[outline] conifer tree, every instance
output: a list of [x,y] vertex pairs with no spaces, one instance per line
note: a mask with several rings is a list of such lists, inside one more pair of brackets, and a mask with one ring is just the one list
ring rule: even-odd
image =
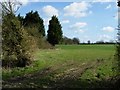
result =
[[41,19],[37,11],[33,12],[32,10],[31,12],[27,13],[24,20],[23,25],[26,27],[35,28],[35,30],[33,31],[29,31],[27,32],[32,32],[32,35],[34,32],[34,36],[38,36],[42,35],[40,36],[45,36],[45,30],[43,22],[43,21],[42,17]]
[[52,18],[49,22],[49,28],[47,32],[48,32],[47,37],[47,41],[54,46],[56,45],[54,44],[59,44],[62,39],[62,33],[63,35],[62,31],[62,27],[57,17],[56,16],[52,16]]

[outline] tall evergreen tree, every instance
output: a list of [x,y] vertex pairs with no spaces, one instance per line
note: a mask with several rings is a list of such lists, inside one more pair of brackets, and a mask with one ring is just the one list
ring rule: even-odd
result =
[[59,43],[62,39],[62,33],[63,35],[62,28],[62,27],[57,17],[56,16],[52,16],[52,18],[49,22],[49,28],[47,32],[48,32],[47,37],[47,41],[54,46],[55,44],[59,44]]
[[33,31],[37,36],[38,34],[44,36],[45,36],[45,30],[42,18],[41,19],[37,11],[34,12],[32,11],[26,14],[26,15],[23,23],[25,27],[27,27],[34,28],[32,27],[36,28],[36,31]]

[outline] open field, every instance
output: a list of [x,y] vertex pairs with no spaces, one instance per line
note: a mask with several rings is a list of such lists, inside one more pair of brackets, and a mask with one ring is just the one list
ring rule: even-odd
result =
[[31,66],[28,66],[24,68],[2,69],[3,81],[3,87],[35,87],[39,88],[39,87],[43,88],[50,87],[78,87],[108,87],[108,85],[111,85],[112,88],[112,86],[111,82],[109,83],[108,82],[114,74],[112,70],[113,66],[114,66],[114,62],[115,46],[113,45],[57,45],[55,49],[48,49],[40,50],[36,51],[35,56],[35,60]]

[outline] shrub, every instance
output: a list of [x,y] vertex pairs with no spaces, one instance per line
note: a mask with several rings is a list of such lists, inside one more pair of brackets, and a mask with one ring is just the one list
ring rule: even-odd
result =
[[2,66],[7,67],[23,67],[31,63],[32,59],[31,53],[32,51],[30,46],[31,46],[30,44],[32,43],[33,45],[32,41],[33,43],[35,41],[31,40],[31,36],[30,38],[27,33],[24,29],[25,28],[19,27],[21,26],[19,21],[18,18],[16,18],[14,14],[7,14],[3,17],[2,32]]

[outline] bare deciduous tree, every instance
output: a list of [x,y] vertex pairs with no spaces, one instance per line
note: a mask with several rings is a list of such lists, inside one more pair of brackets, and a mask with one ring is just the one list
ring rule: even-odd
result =
[[18,1],[16,0],[9,0],[1,2],[0,2],[2,9],[3,16],[5,14],[10,14],[11,13],[15,14],[18,10],[22,4]]

